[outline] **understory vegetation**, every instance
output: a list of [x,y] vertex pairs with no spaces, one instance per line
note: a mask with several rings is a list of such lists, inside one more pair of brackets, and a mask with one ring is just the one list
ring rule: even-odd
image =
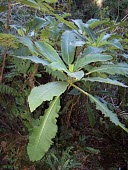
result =
[[91,0],[64,0],[7,0],[9,1],[2,0],[0,3],[0,111],[1,115],[0,124],[0,131],[1,135],[0,139],[1,147],[0,165],[2,170],[77,170],[114,170],[121,168],[128,169],[128,66],[128,1],[106,0],[101,1]]

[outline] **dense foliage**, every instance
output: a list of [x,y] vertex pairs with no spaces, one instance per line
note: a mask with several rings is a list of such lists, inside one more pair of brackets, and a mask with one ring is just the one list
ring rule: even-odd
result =
[[[97,9],[97,13],[95,19],[89,19],[95,16],[92,12],[88,19],[82,16],[83,21],[75,16],[71,17],[69,13],[63,12],[73,12],[71,4],[76,4],[75,10],[80,5],[85,4],[75,1],[63,2],[57,2],[62,5],[60,9],[56,9],[56,0],[35,1],[17,0],[15,1],[10,1],[6,4],[3,0],[0,7],[2,19],[0,21],[1,28],[0,33],[0,42],[1,56],[0,61],[1,65],[0,82],[0,110],[3,112],[2,117],[3,124],[1,130],[2,132],[10,130],[14,123],[18,124],[22,122],[22,126],[17,129],[22,135],[28,136],[29,140],[27,146],[27,152],[30,160],[34,162],[40,160],[49,150],[58,130],[57,123],[57,119],[63,113],[67,111],[71,104],[70,99],[65,103],[63,99],[64,95],[74,96],[72,101],[75,103],[74,99],[84,95],[86,96],[83,104],[88,115],[89,122],[92,128],[97,124],[96,115],[100,118],[104,117],[108,117],[113,124],[123,129],[123,133],[128,132],[128,121],[126,112],[128,105],[127,99],[128,71],[127,39],[128,34],[126,29],[128,25],[126,21],[127,16],[121,21],[115,22],[115,18],[108,17],[104,12],[108,11],[107,7],[100,10],[96,3],[91,2]],[[115,100],[110,91],[114,88],[116,92],[121,100],[120,109],[122,109],[122,114],[118,114],[117,107],[111,101]],[[66,165],[66,160],[62,161],[62,169],[69,169],[73,167],[70,160],[70,155],[68,152],[69,161]],[[15,11],[15,6],[26,10],[21,14],[21,9],[15,14],[19,17],[18,24],[14,14],[11,14],[13,7]],[[2,15],[7,13],[7,22]],[[69,9],[65,8],[64,4],[69,4]],[[5,130],[5,124],[9,124],[8,128]],[[8,121],[4,121],[4,117],[7,117]],[[109,119],[105,119],[106,123],[106,127]],[[57,158],[54,154],[54,158],[57,162]],[[101,112],[104,116],[100,115]]]

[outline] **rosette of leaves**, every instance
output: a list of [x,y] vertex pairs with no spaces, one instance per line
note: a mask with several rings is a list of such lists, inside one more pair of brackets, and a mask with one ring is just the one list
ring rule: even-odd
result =
[[28,59],[35,63],[42,64],[50,74],[56,78],[56,81],[47,83],[33,88],[28,98],[28,101],[31,113],[45,101],[50,101],[49,108],[45,111],[44,115],[40,117],[38,125],[34,125],[33,129],[29,137],[29,143],[27,148],[29,157],[31,161],[37,161],[41,159],[48,150],[52,144],[52,140],[55,136],[57,131],[56,118],[58,117],[58,113],[60,109],[60,105],[59,100],[61,94],[71,87],[75,88],[81,93],[85,94],[90,100],[90,101],[96,105],[96,109],[101,111],[105,117],[109,117],[110,121],[112,121],[115,125],[119,126],[128,132],[128,130],[125,125],[120,122],[117,115],[107,107],[107,102],[98,97],[93,95],[90,91],[84,89],[79,86],[80,82],[86,85],[89,81],[91,85],[94,82],[105,83],[119,86],[124,87],[128,87],[128,86],[114,79],[110,79],[110,75],[114,75],[117,74],[126,76],[128,72],[128,65],[125,63],[115,63],[113,59],[113,55],[108,54],[107,52],[110,47],[113,46],[113,50],[123,49],[118,39],[110,38],[113,35],[104,33],[98,34],[93,29],[107,21],[88,21],[87,23],[83,23],[79,20],[75,20],[74,22],[78,28],[75,30],[67,30],[63,32],[61,37],[60,44],[61,49],[62,50],[58,51],[45,41],[37,41],[33,42],[29,37],[20,37],[20,41],[24,46],[28,47],[32,55],[33,56],[16,56],[19,58]]

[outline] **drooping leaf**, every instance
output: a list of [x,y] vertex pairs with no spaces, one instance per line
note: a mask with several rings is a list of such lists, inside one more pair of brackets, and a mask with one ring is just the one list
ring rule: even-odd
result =
[[114,39],[110,41],[103,41],[98,44],[98,48],[99,47],[107,45],[117,47],[115,48],[119,49],[123,50],[123,48],[120,42],[118,41],[120,40]]
[[52,143],[52,140],[55,136],[57,131],[56,118],[58,117],[58,113],[60,109],[60,104],[59,97],[57,97],[52,101],[50,103],[49,108],[45,111],[44,116],[41,116],[40,118],[39,125],[34,126],[32,134],[30,134],[29,139],[29,143],[27,149],[28,154],[31,161],[37,161],[41,159],[43,157],[50,147]]
[[44,85],[41,85],[37,87],[34,87],[31,92],[28,98],[29,106],[32,113],[37,107],[41,105],[43,101],[48,101],[52,100],[54,96],[60,96],[66,89],[68,85],[68,83],[67,82],[57,81],[55,82],[51,82]]
[[71,42],[72,45],[76,47],[83,46],[85,43],[85,41],[80,40],[76,40],[78,41]]
[[44,12],[45,11],[50,14],[52,14],[54,10],[47,2],[40,0],[35,0],[38,1],[39,9]]
[[112,36],[112,34],[104,34],[104,36],[103,36],[101,41],[105,41],[106,40]]
[[110,41],[109,40],[110,45],[112,45],[119,49],[123,50],[123,48],[121,44],[118,39],[114,39]]
[[86,103],[86,107],[88,115],[88,117],[90,124],[92,128],[94,127],[96,122],[95,115],[95,114],[90,105],[87,101]]
[[62,35],[61,39],[61,43],[62,57],[65,63],[68,65],[72,64],[72,63],[74,59],[75,52],[75,48],[77,48],[71,43],[75,41],[75,37],[73,33],[73,32],[66,30],[68,31],[65,31]]
[[87,35],[88,35],[94,43],[96,40],[96,35],[94,31],[92,30],[88,24],[84,24]]
[[74,30],[77,30],[77,28],[73,23],[66,20],[59,15],[57,14],[53,14],[58,20],[66,25],[70,28]]
[[80,19],[76,19],[72,21],[77,25],[80,30],[81,35],[83,33],[84,33],[85,30],[83,21]]
[[116,64],[110,64],[102,65],[99,67],[94,67],[91,69],[90,69],[88,73],[85,74],[87,75],[91,74],[95,72],[102,73],[107,73],[113,75],[118,74],[123,75],[127,75],[128,73],[128,64],[124,63],[120,63]]
[[34,0],[16,0],[16,2],[20,3],[27,6],[37,9],[39,9],[38,3]]
[[18,58],[26,59],[30,60],[35,63],[37,63],[40,64],[38,63],[45,65],[47,65],[51,64],[47,61],[38,57],[34,56],[15,56]]
[[93,62],[101,61],[105,61],[112,60],[112,56],[103,54],[93,54],[85,55],[84,57],[84,52],[82,56],[82,57],[77,59],[75,66],[75,70],[77,70],[83,68],[84,66]]
[[90,54],[99,54],[104,51],[106,51],[102,48],[99,48],[90,46],[86,48],[84,49],[86,50],[84,50],[82,55],[83,57]]
[[97,82],[101,82],[104,83],[111,84],[124,87],[128,87],[128,86],[127,86],[120,82],[116,80],[113,80],[108,78],[94,77],[90,77],[82,79],[85,81]]
[[38,16],[34,17],[35,18],[31,21],[27,23],[27,29],[30,31],[37,30],[47,25],[47,23],[45,19],[40,17],[36,17]]
[[64,63],[53,62],[48,66],[54,70],[65,71],[67,71],[67,69]]
[[65,73],[69,74],[67,75],[74,78],[78,80],[82,79],[84,77],[84,73],[81,69],[81,71],[75,72],[68,72],[68,71]]
[[52,2],[50,3],[55,2],[57,1],[55,0],[43,0],[45,1],[37,0],[16,0],[16,2],[20,3],[29,7],[40,10],[45,11],[50,13],[50,11],[53,11],[52,7],[50,7],[47,3],[48,1],[48,3]]
[[39,42],[35,42],[35,46],[39,54],[42,55],[47,58],[48,61],[53,62],[58,62],[63,63],[61,59],[56,51],[52,46],[47,43],[42,41],[37,41]]
[[92,29],[96,28],[96,27],[108,22],[110,21],[107,20],[103,20],[95,19],[91,19],[87,21],[86,24],[90,24],[89,25]]
[[119,54],[122,56],[127,59],[128,59],[128,54],[124,54],[126,53],[122,54]]
[[117,115],[110,110],[108,108],[106,103],[102,103],[99,99],[95,97],[90,94],[88,94],[89,98],[90,98],[91,102],[96,104],[96,109],[101,111],[104,115],[105,117],[109,117],[110,121],[114,123],[116,126],[120,126],[122,128],[127,132],[128,132],[128,129],[124,126],[125,125],[121,123],[118,118]]
[[32,54],[34,54],[38,55],[36,50],[35,49],[34,45],[31,39],[32,38],[30,38],[26,36],[24,37],[19,37],[19,42],[23,44],[24,46],[28,47]]
[[105,34],[104,32],[102,33],[97,37],[96,42],[96,46],[99,47],[104,45],[109,42],[106,40],[112,36],[112,34]]

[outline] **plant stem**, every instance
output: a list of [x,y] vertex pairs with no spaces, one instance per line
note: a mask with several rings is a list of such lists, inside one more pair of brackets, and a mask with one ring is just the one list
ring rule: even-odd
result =
[[116,17],[119,17],[120,13],[120,0],[118,0],[118,16]]
[[84,94],[88,96],[89,96],[89,94],[74,84],[71,83],[70,85],[74,87]]
[[[4,55],[1,69],[0,78],[0,82],[2,82],[4,69],[5,67],[5,63],[7,55],[7,48],[5,48],[4,51]],[[9,30],[10,19],[11,13],[11,2],[8,3],[8,8],[7,19],[6,32],[7,34]]]

